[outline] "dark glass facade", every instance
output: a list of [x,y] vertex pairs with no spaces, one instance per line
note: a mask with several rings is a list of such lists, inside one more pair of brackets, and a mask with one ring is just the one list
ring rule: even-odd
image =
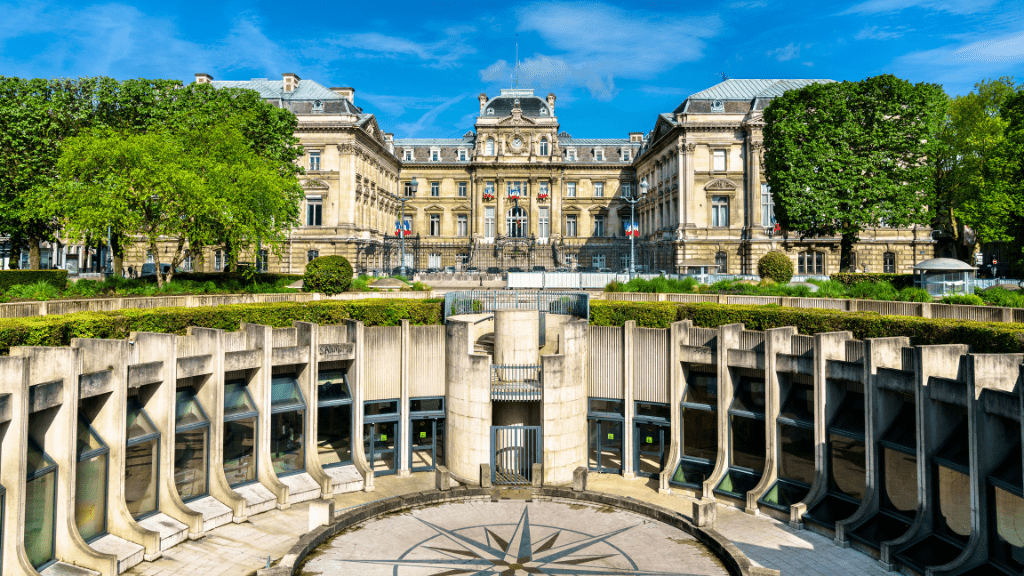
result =
[[763,379],[744,376],[739,378],[734,391],[734,397],[729,409],[730,433],[730,468],[726,475],[716,488],[716,491],[735,497],[741,498],[758,484],[763,473],[765,462],[766,445],[765,414],[765,384]]
[[257,480],[255,446],[258,433],[257,418],[258,413],[243,380],[225,383],[224,449],[224,467],[229,485],[236,486],[253,482]]
[[716,373],[694,371],[687,375],[685,392],[680,411],[682,422],[681,428],[682,436],[680,444],[682,457],[670,482],[694,488],[701,488],[703,483],[713,471],[718,451],[718,427],[717,416],[718,381]]
[[400,451],[396,449],[398,436],[400,431],[398,400],[364,402],[364,417],[363,436],[364,450],[367,460],[374,472],[375,476],[395,474],[400,465]]
[[590,398],[588,416],[588,469],[603,473],[621,474],[623,467],[623,448],[625,404],[622,400]]
[[1010,449],[1004,461],[990,477],[988,482],[989,498],[988,506],[989,528],[989,551],[990,561],[1012,573],[1019,574],[1024,570],[1024,479],[1022,470],[1021,445]]
[[304,429],[305,411],[305,403],[297,382],[296,375],[273,376],[271,386],[271,405],[270,448],[272,463],[275,474],[284,475],[305,471]]
[[196,398],[192,388],[186,388],[176,392],[176,409],[174,455],[174,477],[176,489],[180,497],[186,502],[208,494],[210,422]]
[[157,512],[159,505],[159,434],[137,398],[130,398],[128,408],[124,487],[127,507],[134,518],[141,519]]
[[52,562],[55,556],[55,519],[57,468],[53,462],[34,441],[30,439],[27,448],[27,471],[24,544],[29,562],[37,569]]
[[416,398],[410,399],[410,440],[411,444],[410,455],[411,459],[410,468],[414,471],[426,471],[435,469],[438,465],[444,465],[445,433],[445,415],[444,398],[440,397],[432,398]]
[[109,449],[87,422],[80,420],[77,433],[77,454],[75,516],[77,527],[82,537],[88,542],[107,533],[107,494]]
[[342,370],[321,370],[318,376],[318,397],[317,446],[320,463],[326,467],[352,464],[352,400],[346,372]]
[[669,405],[649,402],[636,402],[634,421],[634,471],[638,476],[651,477],[658,476],[664,468],[671,437],[670,418],[671,410]]

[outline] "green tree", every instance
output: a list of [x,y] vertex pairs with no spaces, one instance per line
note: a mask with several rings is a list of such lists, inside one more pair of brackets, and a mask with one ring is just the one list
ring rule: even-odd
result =
[[983,206],[978,211],[985,210],[985,226],[983,230],[985,241],[999,241],[1008,242],[1012,249],[1014,264],[1018,267],[1024,266],[1024,91],[1018,90],[1005,99],[1000,116],[1006,122],[1002,140],[995,147],[982,168],[982,178],[984,182]]
[[[86,237],[109,226],[115,235],[140,238],[154,256],[159,286],[171,279],[186,255],[184,250],[227,240],[235,246],[252,246],[257,239],[278,252],[290,228],[298,223],[298,208],[302,192],[294,175],[282,171],[279,163],[255,153],[249,139],[231,122],[209,127],[198,127],[176,132],[151,130],[140,134],[101,129],[66,140],[57,168],[63,181],[46,203],[49,212],[58,215],[69,236]],[[170,241],[173,247],[170,262],[161,262],[159,242]],[[161,271],[162,263],[171,265],[166,276]]]
[[775,197],[776,216],[781,226],[805,237],[841,235],[841,269],[848,269],[850,252],[864,229],[879,226],[902,227],[930,222],[928,203],[935,187],[930,163],[943,115],[945,96],[940,86],[932,84],[912,84],[888,74],[854,82],[812,84],[786,93],[772,101],[764,112],[765,174]]
[[[986,80],[975,85],[975,90],[968,94],[949,99],[946,117],[939,134],[940,145],[934,153],[935,202],[935,220],[932,227],[944,231],[960,260],[970,261],[972,253],[983,242],[1006,239],[1004,232],[1006,199],[1001,188],[992,181],[993,174],[987,166],[1003,144],[1008,122],[1001,111],[1009,98],[1021,90],[1012,79],[1004,77],[997,80]],[[969,233],[969,229],[975,232],[977,242]]]

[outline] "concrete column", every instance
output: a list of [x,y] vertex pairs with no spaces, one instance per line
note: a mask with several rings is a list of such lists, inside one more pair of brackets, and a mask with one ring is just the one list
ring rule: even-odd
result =
[[447,443],[446,464],[454,479],[461,483],[474,485],[478,484],[480,465],[490,463],[490,428],[492,424],[492,410],[489,378],[490,356],[472,354],[473,338],[472,321],[449,319],[446,328],[447,417],[446,421]]
[[536,365],[538,361],[539,339],[539,314],[537,310],[508,309],[494,311],[494,364],[499,365]]
[[319,340],[319,326],[313,323],[293,321],[293,325],[296,330],[296,345],[306,347],[309,351],[308,355],[309,361],[307,365],[298,375],[298,385],[307,403],[307,407],[304,421],[304,431],[305,453],[304,463],[306,471],[321,488],[321,498],[329,498],[333,493],[332,478],[325,473],[319,459],[316,440],[318,424],[318,380],[319,358],[318,350]]
[[728,350],[739,347],[740,334],[744,328],[744,324],[719,325],[717,338],[716,357],[718,392],[718,405],[717,410],[719,447],[715,467],[711,475],[703,484],[703,498],[715,499],[713,490],[728,472],[731,456],[730,425],[728,411],[734,397],[734,386],[731,373],[728,364]]
[[682,418],[680,404],[682,400],[685,386],[685,380],[680,359],[680,346],[688,343],[689,330],[692,326],[692,321],[687,320],[673,323],[669,330],[668,355],[669,361],[668,374],[669,378],[670,434],[669,454],[666,460],[666,466],[659,475],[659,493],[671,493],[669,482],[676,470],[681,454],[681,447],[680,443],[681,435]]
[[144,560],[151,561],[161,557],[160,534],[143,527],[133,518],[126,504],[124,479],[125,475],[127,431],[125,425],[127,417],[128,365],[132,344],[124,340],[71,339],[71,347],[81,350],[82,374],[108,371],[109,375],[103,388],[94,389],[80,386],[80,400],[95,396],[106,396],[97,412],[88,416],[94,429],[108,446],[107,529],[110,534],[144,546]]
[[543,459],[543,480],[545,485],[571,485],[575,468],[587,466],[587,393],[586,378],[588,343],[588,321],[576,320],[563,325],[561,354],[542,356],[542,378],[544,389],[542,405]]
[[[78,385],[81,372],[81,353],[77,348],[15,347],[10,350],[11,356],[25,357],[29,367],[29,381],[34,388],[46,383],[60,382],[59,386],[48,386],[46,414],[39,413],[40,421],[34,423],[39,429],[35,431],[36,437],[42,439],[42,448],[57,465],[55,520],[55,556],[58,561],[77,565],[105,574],[116,574],[118,562],[115,556],[100,553],[92,549],[79,534],[75,517],[77,458]],[[27,441],[17,449],[26,454]],[[44,406],[29,406],[25,414],[32,410]],[[24,474],[19,481],[25,483]],[[18,523],[25,522],[23,515]]]
[[139,363],[162,362],[162,379],[148,386],[139,397],[147,413],[160,433],[160,457],[159,468],[162,476],[159,491],[159,511],[188,526],[189,539],[197,538],[203,531],[203,518],[201,514],[191,510],[185,505],[178,494],[173,475],[174,463],[175,409],[177,374],[177,336],[173,334],[162,334],[142,332],[131,334],[131,338],[135,343],[135,354]]
[[7,411],[0,415],[0,452],[4,457],[3,464],[0,468],[0,484],[6,488],[4,516],[1,520],[4,528],[0,536],[3,540],[2,553],[5,576],[38,576],[27,557],[25,546],[25,528],[28,425],[29,413],[30,361],[27,357],[10,356],[0,358],[0,397],[6,396]]
[[409,392],[410,380],[409,376],[410,342],[410,325],[408,319],[401,319],[400,390],[399,413],[400,421],[398,441],[401,443],[398,449],[400,453],[400,465],[397,474],[400,478],[410,476],[411,451],[410,440],[411,436],[409,416],[410,412],[410,396]]
[[623,477],[629,479],[636,478],[633,455],[634,449],[634,427],[633,420],[635,412],[635,387],[634,383],[635,375],[634,341],[636,329],[635,321],[627,320],[623,327],[623,385],[624,413],[622,454],[623,462]]
[[256,453],[257,457],[257,475],[260,483],[275,495],[278,509],[288,509],[289,486],[281,482],[274,471],[271,457],[269,435],[271,424],[271,388],[273,341],[273,327],[242,322],[239,329],[246,334],[248,348],[261,350],[261,366],[254,371],[248,384],[248,388],[258,412],[257,420],[258,424]]
[[375,491],[373,470],[367,461],[363,444],[364,388],[366,363],[365,358],[365,349],[364,326],[361,322],[346,320],[347,334],[347,341],[354,344],[355,359],[349,374],[350,392],[353,400],[352,409],[353,430],[352,441],[352,448],[353,462],[364,481],[363,491],[370,492]]
[[679,196],[680,202],[680,225],[683,227],[693,224],[693,215],[689,212],[689,207],[694,191],[694,154],[697,144],[680,142],[680,153],[679,157],[680,165],[680,173],[679,184],[680,192]]
[[764,472],[760,481],[755,488],[747,492],[745,512],[757,515],[758,511],[757,501],[768,491],[778,478],[779,457],[778,418],[781,407],[781,392],[776,365],[777,353],[788,353],[791,349],[791,338],[798,332],[794,326],[765,330],[764,339],[765,391],[766,395],[765,414],[766,440],[766,455]]
[[196,349],[209,351],[211,355],[211,374],[196,392],[197,399],[210,420],[209,493],[213,498],[232,509],[232,522],[239,523],[247,520],[247,501],[231,488],[225,474],[223,453],[224,441],[225,331],[216,329],[190,327],[187,334],[195,340]]

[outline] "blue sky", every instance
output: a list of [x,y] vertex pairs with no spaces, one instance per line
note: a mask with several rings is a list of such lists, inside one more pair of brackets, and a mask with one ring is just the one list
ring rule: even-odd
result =
[[120,79],[137,77],[193,79],[196,72],[206,72],[218,79],[278,78],[287,71],[329,86],[355,86],[357,105],[376,114],[382,127],[400,137],[457,137],[471,129],[481,91],[491,95],[510,84],[518,35],[521,85],[534,87],[539,94],[557,93],[556,113],[563,129],[576,137],[625,137],[629,131],[650,131],[658,113],[671,111],[689,94],[718,83],[723,72],[732,78],[828,78],[848,81],[888,72],[913,81],[940,82],[949,94],[965,94],[980,79],[1024,74],[1024,2],[989,0],[871,0],[851,2],[770,2],[766,0],[710,0],[699,2],[447,2],[423,1],[171,3],[92,3],[0,2],[0,75],[32,77],[109,75]]

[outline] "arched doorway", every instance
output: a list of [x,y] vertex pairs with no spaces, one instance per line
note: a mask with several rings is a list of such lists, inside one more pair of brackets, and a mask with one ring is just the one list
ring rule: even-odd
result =
[[525,209],[519,206],[515,206],[508,210],[506,218],[506,236],[516,238],[525,238],[528,234],[528,222],[527,213]]

